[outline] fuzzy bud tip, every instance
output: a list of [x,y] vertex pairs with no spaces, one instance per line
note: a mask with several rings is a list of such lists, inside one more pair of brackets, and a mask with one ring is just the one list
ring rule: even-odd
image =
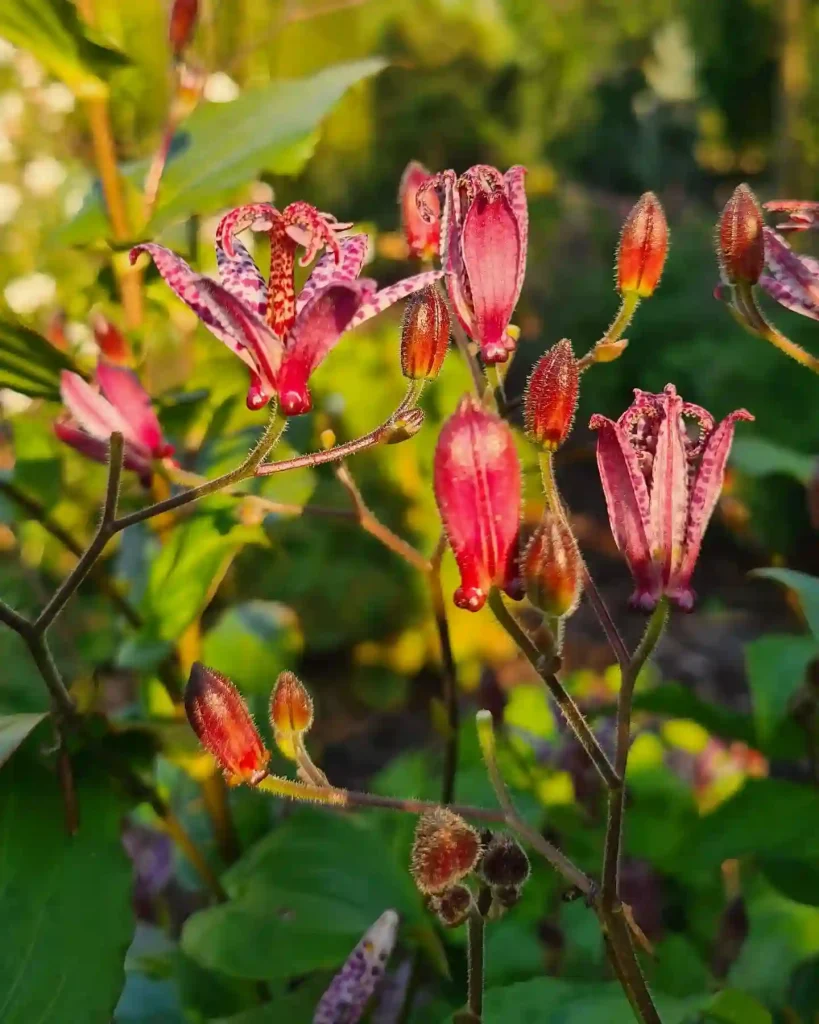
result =
[[762,213],[755,195],[747,184],[739,184],[724,208],[718,224],[717,237],[717,254],[723,278],[727,284],[743,283],[756,284],[764,268],[765,255]]
[[540,359],[528,382],[525,396],[524,415],[526,432],[532,441],[549,451],[555,451],[566,439],[571,430],[577,406],[579,385],[579,369],[569,339],[563,339],[555,345]]
[[271,725],[275,734],[289,736],[306,733],[312,726],[314,714],[312,698],[306,688],[292,672],[284,671],[279,676],[272,692],[270,702],[270,715]]
[[623,225],[617,256],[617,287],[622,295],[632,293],[642,298],[651,296],[659,283],[663,271],[668,249],[668,226],[663,208],[654,192],[645,192],[633,207]]
[[411,872],[419,890],[426,894],[440,893],[458,882],[474,869],[481,849],[480,839],[476,830],[458,815],[444,808],[438,808],[422,815],[417,824],[412,850]]
[[420,379],[433,380],[438,376],[448,349],[450,330],[450,317],[446,302],[438,289],[429,285],[410,299],[405,310],[402,327],[401,346],[401,365],[404,376],[410,379]]
[[547,510],[529,542],[523,556],[522,567],[527,596],[533,605],[547,615],[561,617],[571,614],[576,608],[582,590],[582,567],[581,558],[573,535],[562,514]]

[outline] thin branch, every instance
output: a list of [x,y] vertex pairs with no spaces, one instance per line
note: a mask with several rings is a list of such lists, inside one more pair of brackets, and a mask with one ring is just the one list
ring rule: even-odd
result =
[[485,922],[483,916],[477,906],[473,903],[468,919],[467,926],[468,974],[468,993],[467,1006],[477,1023],[482,1020],[483,1010],[485,951]]
[[25,638],[31,629],[32,623],[9,606],[0,600],[0,621],[7,625],[11,629]]
[[621,669],[621,672],[625,672],[630,661],[630,656],[620,633],[600,592],[584,560],[583,565],[583,579],[584,589]]
[[458,760],[459,732],[459,714],[457,672],[451,642],[441,578],[441,571],[443,556],[446,549],[446,535],[442,533],[430,560],[427,578],[434,618],[438,634],[441,657],[442,696],[446,714],[447,735],[445,740],[444,761],[442,776],[442,803],[450,803],[454,797]]
[[29,624],[28,628],[21,634],[48,689],[55,706],[65,719],[72,719],[76,713],[76,706],[65,685],[53,659],[44,634],[36,631],[36,626]]

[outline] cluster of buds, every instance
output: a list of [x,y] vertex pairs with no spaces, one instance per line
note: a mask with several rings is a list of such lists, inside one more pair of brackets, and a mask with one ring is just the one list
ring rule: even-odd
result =
[[490,912],[499,913],[515,905],[521,897],[523,888],[529,877],[531,870],[528,856],[518,842],[510,835],[485,830],[482,834],[482,855],[476,867],[476,873],[483,884],[489,888],[492,898],[492,907]]

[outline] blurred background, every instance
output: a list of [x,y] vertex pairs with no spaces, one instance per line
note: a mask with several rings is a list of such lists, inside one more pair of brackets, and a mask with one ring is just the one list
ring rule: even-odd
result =
[[[813,375],[739,327],[715,298],[714,221],[737,182],[748,181],[761,199],[819,198],[819,4],[810,0],[203,0],[186,57],[203,95],[184,109],[155,206],[146,213],[140,188],[174,103],[166,0],[7,0],[0,18],[0,366],[0,567],[4,600],[33,613],[77,559],[52,525],[84,544],[93,530],[106,473],[54,438],[60,368],[92,369],[97,355],[92,317],[101,312],[122,330],[184,467],[210,477],[235,465],[253,442],[260,420],[244,407],[245,371],[150,271],[129,279],[126,251],[135,241],[157,239],[212,272],[214,228],[224,210],[241,202],[306,200],[372,234],[372,275],[385,284],[415,272],[400,231],[397,186],[408,160],[461,171],[473,164],[526,165],[531,230],[526,281],[515,319],[522,334],[506,390],[519,396],[534,361],[563,336],[584,354],[612,321],[619,302],[611,278],[620,224],[642,191],[655,190],[667,211],[672,243],[661,288],[637,312],[623,358],[585,374],[575,431],[556,465],[583,550],[630,643],[643,626],[625,612],[630,582],[610,536],[587,423],[592,412],[620,415],[636,387],[659,392],[667,381],[718,417],[745,406],[757,420],[739,428],[727,481],[694,581],[702,599],[691,617],[676,616],[644,680],[627,885],[640,925],[658,949],[652,979],[683,1017],[692,1000],[723,985],[740,993],[737,1013],[706,1020],[815,1022],[819,1005],[819,879],[814,862],[798,861],[804,887],[794,891],[793,852],[811,821],[818,835],[816,690],[803,683],[818,641],[807,636],[799,598],[747,572],[770,566],[819,573],[816,510],[819,404]],[[174,525],[169,539],[145,524],[122,535],[101,569],[139,612],[125,617],[99,587],[85,586],[52,631],[56,657],[83,708],[103,714],[134,745],[133,760],[167,797],[217,873],[228,867],[229,905],[211,909],[189,864],[144,802],[130,812],[125,842],[135,867],[137,930],[118,1022],[285,1020],[248,1011],[263,981],[295,1020],[382,904],[357,871],[354,838],[281,809],[245,790],[227,793],[168,696],[162,678],[199,658],[235,679],[263,720],[266,698],[279,670],[294,668],[317,696],[312,751],[334,783],[435,798],[439,788],[442,743],[437,639],[422,578],[351,521],[349,496],[330,469],[271,477],[254,490],[281,510],[216,496]],[[601,793],[489,612],[474,616],[449,608],[465,713],[457,797],[492,805],[466,709],[489,707],[506,730],[505,765],[521,801],[592,871],[603,832]],[[315,412],[291,424],[280,455],[318,448],[322,430],[350,439],[382,422],[404,393],[398,360],[399,309],[343,341],[314,377]],[[500,989],[538,977],[609,983],[583,907],[561,903],[558,883],[540,864],[522,905],[498,926],[489,982]],[[427,426],[412,442],[358,456],[349,467],[374,514],[428,555],[440,531],[429,479],[437,430],[469,383],[454,353],[424,398]],[[329,899],[349,892],[366,907],[326,943],[317,924],[303,944],[247,896],[289,861],[280,831],[302,821],[323,848],[340,843]],[[462,939],[437,933],[418,908],[404,948],[419,997],[401,1020],[443,1021],[458,1004],[464,976]],[[565,662],[573,694],[604,721],[619,685],[609,650],[585,604],[567,626]],[[0,707],[6,714],[45,710],[45,691],[17,636],[0,630]],[[91,128],[104,103],[124,181],[124,224],[106,222]],[[777,308],[771,316],[795,340],[819,352],[815,323]],[[517,1016],[502,1001],[492,1020],[619,1021],[622,1005],[575,1017]],[[411,821],[378,821],[380,841],[405,860]],[[537,520],[541,502],[535,461],[523,441],[528,520]],[[788,821],[766,845],[771,814]],[[443,574],[447,597],[457,582],[450,559]],[[747,879],[732,857],[757,858]],[[777,781],[804,800],[792,808]],[[705,850],[687,864],[694,835]],[[123,501],[143,500],[132,480]],[[306,502],[331,512],[298,514]]]

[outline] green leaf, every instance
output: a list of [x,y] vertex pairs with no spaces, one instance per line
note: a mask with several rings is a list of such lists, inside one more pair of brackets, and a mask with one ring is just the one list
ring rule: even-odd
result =
[[706,1019],[724,1024],[772,1024],[773,1019],[770,1012],[754,998],[747,993],[734,989],[725,989],[714,996],[712,1000],[705,1009]]
[[760,477],[775,474],[781,474],[791,476],[805,486],[810,482],[814,469],[815,459],[810,455],[788,449],[759,437],[737,437],[734,442],[731,451],[731,463],[747,476]]
[[769,859],[762,862],[761,867],[768,882],[779,892],[795,902],[813,906],[819,906],[819,866],[814,861],[784,858]]
[[48,342],[43,336],[15,321],[0,318],[0,387],[8,387],[30,396],[59,402],[59,377],[62,370],[77,370],[72,361]]
[[132,871],[119,839],[123,808],[102,772],[92,776],[75,769],[81,825],[77,836],[67,836],[59,787],[52,773],[18,755],[0,776],[0,862],[3,866],[0,884],[0,979],[0,1018],[4,1024],[64,1024],[70,1020],[90,1024],[108,1024],[123,985],[123,959],[133,928],[131,904]]
[[203,640],[202,660],[209,666],[221,672],[241,685],[244,690],[269,692],[279,672],[291,666],[302,649],[295,616],[286,606],[275,602],[256,600],[233,606],[224,613]]
[[46,717],[45,713],[22,713],[0,716],[0,767],[4,764],[40,722]]
[[769,635],[749,643],[745,648],[746,665],[753,706],[753,712],[759,737],[765,742],[770,741],[787,714],[790,701],[804,683],[807,667],[818,655],[816,643],[809,637]]
[[367,928],[386,908],[395,907],[404,917],[404,936],[430,929],[405,865],[395,862],[373,823],[306,808],[282,823],[229,870],[222,880],[231,898],[225,905],[199,912],[187,921],[182,936],[182,948],[201,965],[234,977],[274,980],[339,966]]
[[87,27],[82,24],[74,4],[67,0],[3,0],[0,10],[0,35],[14,44],[31,53],[81,98],[101,98],[107,96],[108,88],[105,80],[112,71],[129,64],[127,57],[116,49],[95,39]]
[[[202,104],[189,118],[175,140],[174,149],[163,176],[156,212],[143,234],[152,238],[166,225],[194,214],[204,215],[220,209],[231,190],[255,178],[261,171],[293,177],[304,168],[318,140],[320,123],[352,85],[381,71],[387,64],[380,57],[332,66],[311,76],[293,80],[281,80],[243,92],[235,101],[227,104]],[[107,225],[101,196],[96,188],[87,195],[79,215],[58,235],[64,244],[84,244],[105,236]],[[148,165],[145,160],[122,168],[125,180],[135,187],[141,185]]]
[[808,625],[817,643],[819,643],[819,578],[795,570],[783,568],[764,568],[753,571],[751,575],[762,578],[771,579],[794,591],[799,599],[800,605]]

